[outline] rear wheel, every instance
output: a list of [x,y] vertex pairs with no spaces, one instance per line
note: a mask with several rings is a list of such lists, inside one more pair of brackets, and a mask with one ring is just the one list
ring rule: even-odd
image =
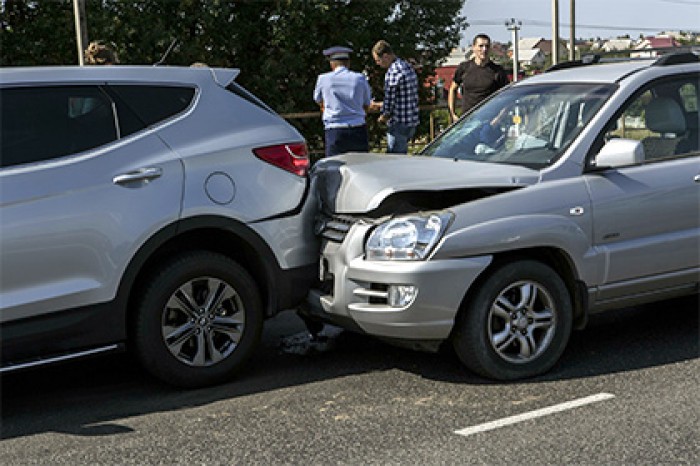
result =
[[136,355],[144,367],[155,376],[168,383],[185,387],[195,387],[215,384],[229,379],[250,357],[260,338],[263,321],[263,312],[258,290],[249,274],[237,263],[223,255],[204,251],[194,251],[182,255],[166,263],[151,276],[140,299],[136,314],[133,338]]
[[453,345],[461,361],[469,368],[480,375],[500,380],[511,380],[539,375],[550,369],[561,356],[570,336],[572,325],[572,309],[570,296],[564,282],[553,269],[539,262],[523,260],[504,265],[494,271],[481,283],[456,324]]

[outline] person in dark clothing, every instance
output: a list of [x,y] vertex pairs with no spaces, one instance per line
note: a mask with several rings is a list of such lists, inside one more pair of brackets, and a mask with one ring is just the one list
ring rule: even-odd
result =
[[489,36],[479,33],[472,41],[472,51],[473,59],[462,62],[456,69],[448,94],[448,108],[453,122],[458,118],[455,110],[456,90],[460,89],[462,97],[462,115],[497,90],[508,84],[507,76],[503,68],[490,60],[489,53],[491,42]]

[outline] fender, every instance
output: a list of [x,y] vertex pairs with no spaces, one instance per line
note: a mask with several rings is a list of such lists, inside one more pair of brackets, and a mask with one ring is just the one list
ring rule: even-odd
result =
[[602,261],[597,260],[598,253],[592,246],[587,235],[579,224],[565,217],[551,214],[535,214],[511,216],[491,220],[454,229],[449,229],[433,256],[433,259],[447,259],[453,257],[481,256],[523,249],[545,247],[558,249],[568,256],[575,267],[575,274],[586,283],[595,283],[597,278],[603,275]]
[[[230,218],[218,216],[205,215],[180,220],[163,228],[149,238],[139,249],[129,263],[122,277],[117,294],[117,303],[121,309],[126,309],[131,292],[138,276],[148,265],[149,261],[163,252],[181,246],[178,240],[204,230],[217,231],[225,235],[233,235],[239,238],[249,246],[249,251],[244,251],[240,254],[255,261],[255,271],[250,271],[255,277],[261,287],[261,292],[266,295],[267,309],[267,314],[278,308],[278,295],[280,286],[284,288],[285,282],[278,279],[282,274],[272,251],[266,243],[250,228],[246,224]],[[206,242],[202,246],[203,250],[215,246]],[[187,242],[186,247],[192,247],[192,242]],[[277,286],[272,288],[276,282]],[[228,246],[233,247],[233,243]]]

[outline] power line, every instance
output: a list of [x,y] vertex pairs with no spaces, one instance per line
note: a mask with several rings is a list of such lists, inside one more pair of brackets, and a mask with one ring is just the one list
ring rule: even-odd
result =
[[[672,27],[650,27],[628,26],[617,26],[595,25],[577,23],[576,25],[577,29],[592,29],[611,30],[628,31],[632,30],[637,31],[648,31],[653,32],[667,30],[675,30],[680,29],[685,30],[684,28]],[[478,25],[497,26],[503,24],[503,20],[475,20],[471,21],[467,20],[469,25]],[[551,27],[551,23],[546,21],[523,19],[525,20],[521,20],[523,25],[541,27]],[[571,25],[564,22],[560,22],[560,26],[567,27]]]
[[700,6],[700,2],[696,0],[659,0],[666,3],[672,3],[676,4],[687,5]]

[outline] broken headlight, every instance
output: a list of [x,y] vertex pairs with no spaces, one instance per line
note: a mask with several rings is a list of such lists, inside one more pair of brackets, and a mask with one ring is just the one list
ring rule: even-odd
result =
[[453,216],[450,212],[417,214],[410,216],[393,218],[374,229],[366,243],[366,259],[371,260],[398,260],[402,261],[421,260],[425,259],[442,236]]

